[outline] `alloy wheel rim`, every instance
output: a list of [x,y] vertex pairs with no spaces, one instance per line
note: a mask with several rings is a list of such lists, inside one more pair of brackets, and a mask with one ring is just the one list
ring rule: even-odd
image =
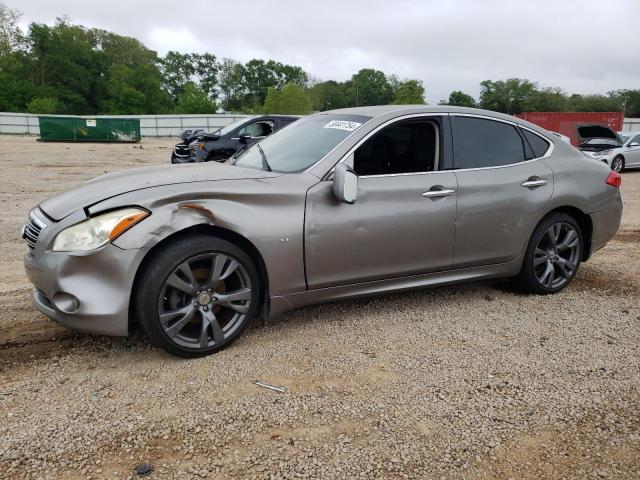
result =
[[619,158],[615,158],[612,163],[612,170],[618,173],[622,170],[622,160]]
[[533,264],[535,277],[541,286],[548,289],[558,289],[568,283],[576,271],[580,255],[580,242],[578,232],[571,224],[564,222],[559,222],[550,226],[539,239],[534,255]]
[[252,290],[250,278],[246,269],[237,259],[223,253],[211,252],[194,256],[179,264],[166,278],[161,289],[158,305],[158,314],[160,323],[166,335],[175,343],[183,347],[193,349],[203,349],[221,344],[238,330],[243,323],[251,306]]

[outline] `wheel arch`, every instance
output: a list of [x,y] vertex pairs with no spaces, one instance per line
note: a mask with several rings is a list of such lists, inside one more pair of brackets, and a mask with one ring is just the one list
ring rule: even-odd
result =
[[247,253],[256,266],[261,281],[260,290],[259,312],[264,318],[268,318],[269,306],[269,280],[265,262],[259,251],[251,241],[238,233],[223,227],[209,224],[196,224],[175,232],[169,235],[151,247],[142,260],[137,268],[130,294],[129,305],[129,328],[135,321],[133,307],[135,304],[135,297],[139,280],[144,269],[152,262],[155,255],[164,248],[174,242],[178,242],[183,238],[199,234],[206,235],[223,239],[235,244]]
[[548,216],[555,213],[563,213],[568,215],[575,219],[579,226],[583,237],[583,249],[581,261],[585,261],[588,260],[591,254],[591,243],[593,232],[593,223],[590,216],[577,207],[567,205],[557,207],[547,213],[538,223],[542,222]]

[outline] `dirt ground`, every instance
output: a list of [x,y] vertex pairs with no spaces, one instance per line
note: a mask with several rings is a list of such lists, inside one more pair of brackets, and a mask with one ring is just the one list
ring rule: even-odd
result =
[[[152,478],[640,478],[640,171],[623,173],[624,216],[619,236],[582,267],[571,287],[549,298],[524,295],[507,282],[477,283],[304,308],[252,328],[229,349],[205,359],[179,360],[151,347],[141,333],[125,339],[80,335],[60,328],[29,305],[30,286],[21,265],[25,246],[18,233],[30,209],[41,199],[106,172],[144,165],[168,163],[172,140],[144,140],[140,145],[44,144],[31,137],[0,137],[0,478],[136,478],[135,467],[146,462],[153,466]],[[287,387],[284,394],[259,388],[251,382],[258,379]]]

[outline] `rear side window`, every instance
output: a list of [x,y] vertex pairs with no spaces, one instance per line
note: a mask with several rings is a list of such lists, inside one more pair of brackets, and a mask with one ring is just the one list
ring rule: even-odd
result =
[[474,117],[457,117],[452,117],[453,124],[454,150],[454,168],[458,169],[492,167],[512,164],[525,161],[525,151],[522,138],[514,126],[506,123]]
[[521,129],[521,130],[532,149],[534,154],[534,158],[538,158],[543,156],[547,151],[549,147],[549,143],[541,137],[525,129]]

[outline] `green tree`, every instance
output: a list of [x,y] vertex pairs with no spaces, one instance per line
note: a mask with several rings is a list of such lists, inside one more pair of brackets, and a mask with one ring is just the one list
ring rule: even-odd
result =
[[37,97],[29,101],[27,105],[27,112],[34,114],[52,114],[56,112],[57,106],[57,101],[55,98],[45,97]]
[[359,106],[374,105],[385,105],[390,104],[393,100],[393,92],[392,88],[383,72],[375,69],[361,69],[358,73],[354,74],[348,83],[347,87],[353,99],[355,99],[355,104]]
[[195,80],[198,87],[209,97],[213,99],[217,98],[217,77],[219,68],[216,56],[210,53],[200,54],[192,53],[191,58],[194,65],[195,75]]
[[608,93],[609,97],[617,99],[621,108],[624,106],[625,116],[630,117],[640,117],[640,89],[633,90],[621,90],[613,91]]
[[212,114],[217,112],[217,105],[207,94],[204,90],[196,85],[192,82],[188,82],[184,87],[182,91],[179,95],[178,102],[175,111],[176,113],[185,114]]
[[36,95],[37,89],[31,78],[31,68],[30,53],[28,49],[28,45],[18,26],[18,22],[20,18],[20,12],[9,8],[0,2],[0,111],[25,111],[27,102]]
[[475,100],[472,96],[461,91],[457,90],[450,93],[448,100],[443,100],[438,104],[442,105],[446,105],[464,107],[476,108],[477,104]]
[[262,111],[271,114],[294,114],[303,115],[311,113],[312,109],[312,101],[310,95],[304,88],[292,83],[288,83],[280,90],[273,87],[269,88]]
[[541,90],[537,90],[532,96],[529,106],[529,111],[557,112],[562,111],[566,111],[568,107],[568,100],[566,94],[559,88],[545,88]]
[[244,88],[244,69],[242,65],[233,59],[227,58],[223,58],[218,67],[218,86],[222,93],[224,98],[224,109],[228,111],[234,108],[241,109],[242,95]]
[[8,55],[19,47],[23,47],[24,38],[18,24],[21,14],[18,10],[9,8],[5,4],[0,2],[0,56]]
[[356,105],[354,100],[352,103],[350,94],[345,83],[328,80],[330,81],[320,82],[314,85],[310,90],[314,110],[320,111],[324,111],[332,109],[343,108]]
[[512,78],[505,80],[494,81],[486,80],[481,82],[480,105],[483,108],[509,114],[516,114],[531,110],[532,100],[537,91],[536,84],[526,79]]
[[573,94],[568,99],[568,103],[570,111],[589,112],[618,111],[622,106],[619,98],[597,94],[587,95]]
[[248,100],[244,105],[250,108],[255,108],[256,105],[262,105],[266,99],[267,93],[270,87],[277,87],[278,81],[275,71],[264,60],[258,59],[252,59],[244,65],[244,84],[248,91]]
[[424,97],[425,91],[423,81],[407,79],[407,80],[400,81],[394,91],[394,104],[426,104]]
[[195,67],[192,61],[190,54],[184,54],[174,51],[169,51],[163,58],[159,60],[159,65],[162,76],[162,85],[165,90],[171,97],[174,102],[177,102],[179,97],[185,86],[195,74]]

